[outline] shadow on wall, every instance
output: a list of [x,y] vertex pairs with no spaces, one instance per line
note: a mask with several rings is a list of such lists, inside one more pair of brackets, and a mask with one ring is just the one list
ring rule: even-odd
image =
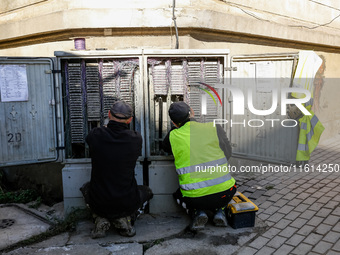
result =
[[326,60],[324,56],[322,55],[318,56],[322,59],[322,63],[320,67],[315,76],[314,81],[314,89],[313,93],[314,97],[314,101],[313,104],[312,109],[314,112],[318,112],[320,109],[320,104],[321,92],[323,88],[325,82],[325,78],[324,74],[326,67]]
[[6,187],[12,190],[27,189],[34,189],[38,191],[42,198],[45,204],[50,205],[59,202],[63,200],[62,173],[62,169],[63,165],[59,163],[42,163],[40,164],[36,164],[20,166],[16,166],[6,167],[0,168],[4,173]]

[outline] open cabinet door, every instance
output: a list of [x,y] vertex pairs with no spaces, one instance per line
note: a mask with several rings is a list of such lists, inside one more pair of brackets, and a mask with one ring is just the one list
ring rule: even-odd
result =
[[46,58],[0,58],[0,119],[0,166],[16,165],[42,162],[55,161],[57,158],[57,149],[55,107],[53,68],[53,63],[52,59]]
[[[244,98],[244,114],[240,115],[231,115],[229,122],[232,120],[233,124],[231,128],[231,140],[233,147],[233,153],[235,156],[264,161],[268,162],[288,164],[295,163],[299,129],[298,121],[292,120],[286,115],[281,115],[281,103],[280,101],[282,88],[286,88],[291,87],[292,79],[298,58],[298,53],[292,54],[273,54],[257,55],[235,56],[231,57],[231,65],[233,70],[231,74],[231,85],[237,87],[243,92]],[[254,114],[255,111],[249,105],[249,97],[251,97],[253,108],[261,111],[270,109],[274,106],[275,111],[268,115],[260,115]],[[273,94],[277,94],[277,108],[273,103],[274,99]],[[253,93],[248,93],[250,89]]]

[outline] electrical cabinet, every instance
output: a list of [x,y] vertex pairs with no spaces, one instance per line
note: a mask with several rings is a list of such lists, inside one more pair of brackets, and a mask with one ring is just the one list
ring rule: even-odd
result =
[[[130,128],[141,133],[143,140],[143,150],[137,162],[135,171],[138,183],[148,185],[154,190],[155,198],[151,203],[150,210],[156,212],[178,210],[172,199],[172,194],[178,186],[177,178],[172,156],[163,151],[162,142],[172,125],[167,112],[172,102],[184,101],[193,108],[196,120],[200,122],[213,121],[217,119],[224,120],[223,127],[232,143],[234,156],[279,163],[294,163],[297,143],[298,127],[284,128],[280,125],[258,126],[258,123],[267,123],[267,119],[278,119],[278,124],[289,117],[279,114],[280,101],[275,112],[267,116],[254,115],[247,104],[243,105],[245,111],[243,115],[233,115],[233,104],[235,97],[225,85],[237,87],[247,100],[251,89],[253,107],[259,110],[265,110],[271,107],[273,103],[272,91],[291,86],[291,82],[298,58],[298,54],[275,54],[236,56],[231,57],[229,50],[147,50],[141,49],[120,51],[87,51],[55,52],[55,58],[0,58],[1,97],[0,106],[1,145],[0,166],[53,161],[59,161],[65,163],[63,171],[64,200],[66,212],[75,206],[84,206],[79,187],[90,178],[91,165],[88,147],[85,141],[86,136],[91,129],[106,124],[109,109],[115,100],[122,99],[131,104],[134,111],[134,118]],[[10,93],[27,92],[27,97],[11,98]],[[242,125],[231,125],[232,122],[246,124]],[[215,84],[220,85],[212,90]]]

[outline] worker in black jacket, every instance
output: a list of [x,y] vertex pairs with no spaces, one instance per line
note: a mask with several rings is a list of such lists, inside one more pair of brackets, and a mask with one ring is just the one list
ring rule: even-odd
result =
[[152,198],[152,191],[146,186],[138,186],[134,174],[135,165],[142,149],[142,136],[137,132],[129,129],[129,124],[132,120],[133,116],[133,111],[130,105],[122,101],[118,101],[113,104],[108,114],[109,118],[109,122],[107,126],[98,127],[91,130],[86,138],[89,147],[92,164],[91,179],[89,183],[84,185],[81,189],[84,195],[86,203],[88,204],[94,214],[95,220],[95,227],[92,233],[92,238],[96,238],[105,236],[105,232],[109,229],[111,224],[118,229],[119,233],[124,236],[134,236],[136,232],[133,226],[134,219],[139,209],[145,206],[146,202]]

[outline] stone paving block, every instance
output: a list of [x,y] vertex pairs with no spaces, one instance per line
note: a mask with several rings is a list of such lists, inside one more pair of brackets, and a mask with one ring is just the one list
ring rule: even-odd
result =
[[261,180],[257,183],[259,184],[257,185],[264,186],[269,183],[269,181],[265,179]]
[[302,184],[300,187],[306,190],[312,187],[312,184],[311,184],[307,182],[307,183]]
[[278,229],[273,227],[271,228],[261,235],[264,237],[269,238],[267,239],[271,239],[275,236],[278,235],[281,231],[281,229]]
[[279,236],[275,236],[274,238],[269,241],[266,245],[266,246],[271,247],[277,249],[287,240],[287,238]]
[[275,222],[268,221],[265,223],[269,226],[267,227],[273,227],[275,224]]
[[323,222],[323,223],[328,224],[333,226],[334,225],[340,221],[340,216],[329,215]]
[[311,193],[311,197],[319,198],[323,196],[324,196],[325,193],[320,191],[316,192],[312,194]]
[[295,234],[285,243],[293,246],[297,246],[300,242],[301,244],[302,240],[306,237],[298,234]]
[[328,196],[323,196],[316,201],[319,203],[325,204],[329,202],[332,198]]
[[332,181],[333,180],[327,179],[329,178],[324,178],[322,181],[321,179],[319,183],[321,184],[325,184],[325,185]]
[[264,213],[272,215],[273,214],[280,209],[280,208],[276,206],[272,206],[268,208],[264,211]]
[[314,226],[310,226],[307,225],[303,226],[303,227],[299,229],[297,233],[301,235],[307,236],[308,235],[313,231],[315,227]]
[[300,204],[302,204],[303,200],[299,199],[296,199],[296,198],[292,200],[287,203],[289,205],[296,206]]
[[316,211],[308,210],[303,212],[302,212],[300,216],[300,217],[308,220],[312,218],[316,213]]
[[256,190],[256,191],[248,197],[251,199],[255,199],[255,200],[261,197],[265,192],[265,190]]
[[316,226],[320,224],[324,219],[323,217],[319,217],[315,216],[311,218],[307,223],[307,225]]
[[283,199],[279,199],[278,201],[273,204],[276,206],[281,207],[288,203],[289,201],[290,200]]
[[321,255],[318,253],[312,252],[308,252],[308,255]]
[[295,198],[304,200],[310,197],[310,194],[308,193],[302,192],[304,193],[297,194],[299,195]]
[[249,246],[257,249],[261,249],[270,239],[260,236],[261,237],[259,237],[249,244]]
[[267,201],[267,197],[263,196],[260,197],[256,199],[256,204],[260,205],[265,202]]
[[327,255],[339,255],[339,252],[333,250],[329,250],[327,253]]
[[323,204],[319,203],[315,202],[317,203],[312,204],[308,209],[308,210],[317,211],[317,213],[320,209],[321,207],[322,209]]
[[264,221],[268,219],[270,216],[270,215],[263,213],[261,213],[257,215],[258,217]]
[[291,192],[289,193],[284,196],[283,195],[283,199],[291,200],[295,198],[297,195],[298,194],[292,193]]
[[320,224],[315,230],[316,233],[324,235],[325,234],[331,230],[332,226],[325,224]]
[[251,180],[246,183],[248,187],[249,186],[257,185],[259,183],[255,180]]
[[273,205],[273,202],[267,201],[265,201],[265,202],[261,204],[261,208],[264,209],[266,209]]
[[[330,191],[326,193],[326,196],[331,198],[331,199],[339,195],[339,192],[334,191]],[[330,187],[329,189],[331,189]]]
[[294,211],[302,212],[306,211],[309,206],[309,205],[304,204],[300,204],[294,208]]
[[292,221],[284,219],[281,219],[276,225],[275,223],[275,227],[281,229],[283,229],[289,225]]
[[276,193],[283,195],[287,195],[285,194],[291,193],[291,190],[286,188],[280,190]]
[[294,182],[299,185],[301,188],[301,184],[302,185],[307,181],[304,179],[300,179]]
[[317,199],[312,197],[309,197],[302,202],[305,204],[312,205]]
[[302,243],[298,245],[292,252],[292,254],[302,255],[307,254],[308,254],[308,253],[312,248],[312,246],[308,244],[307,244]]
[[334,183],[332,179],[332,182],[327,185],[329,188],[333,188],[337,187],[338,184],[335,182]]
[[283,195],[277,194],[276,194],[272,195],[272,196],[268,198],[268,201],[272,201],[275,202],[279,200]]
[[340,222],[338,223],[334,226],[332,230],[336,232],[340,232]]
[[297,194],[298,195],[304,192],[304,189],[303,189],[299,187],[300,188],[292,189],[291,192]]
[[332,251],[333,250],[340,252],[340,240],[338,240],[336,244],[332,247]]
[[316,216],[325,217],[327,217],[332,211],[331,209],[323,208],[319,210],[316,214]]
[[334,209],[338,207],[339,206],[339,202],[337,201],[329,201],[328,203],[324,204],[323,208],[324,207],[325,208]]
[[281,184],[276,185],[275,188],[275,189],[280,190],[288,188],[286,186],[286,185],[281,183]]
[[318,180],[314,179],[310,180],[306,183],[312,184],[314,184],[318,183]]
[[256,255],[272,254],[272,253],[276,250],[270,247],[264,246],[266,247],[264,247],[257,252]]
[[318,242],[314,248],[313,247],[312,251],[322,254],[327,254],[327,250],[329,250],[332,246],[332,244],[327,242],[321,241],[322,242]]
[[299,229],[295,228],[289,226],[287,227],[280,232],[279,235],[285,237],[289,238]]
[[314,187],[311,187],[307,189],[304,191],[306,193],[313,194],[319,191],[320,190]]
[[268,220],[269,220],[276,223],[277,222],[282,219],[285,215],[286,214],[279,213],[277,212],[275,213],[268,218]]
[[340,237],[340,234],[336,232],[330,231],[329,231],[323,239],[325,241],[332,243],[334,243],[338,241]]
[[312,233],[310,234],[309,234],[303,242],[309,244],[314,245],[319,242],[322,238],[323,236],[318,234]]
[[298,218],[297,219],[293,221],[290,225],[292,227],[300,228],[306,224],[307,222],[307,220],[306,219]]
[[294,208],[293,206],[286,205],[282,207],[278,212],[280,213],[287,214],[291,212]]
[[292,220],[292,221],[299,217],[299,216],[301,217],[300,215],[304,214],[302,212],[302,214],[299,212],[292,211],[283,218],[285,219]]
[[252,194],[250,192],[242,192],[244,196],[248,197]]
[[290,254],[290,253],[294,248],[294,247],[289,245],[283,244],[278,250],[277,249],[273,255],[285,255]]
[[287,188],[291,189],[291,190],[296,188],[300,186],[299,185],[295,183],[293,183],[289,185],[288,184]]
[[240,251],[239,250],[237,254],[240,255],[251,255],[255,254],[258,250],[254,249],[255,248],[246,247]]

